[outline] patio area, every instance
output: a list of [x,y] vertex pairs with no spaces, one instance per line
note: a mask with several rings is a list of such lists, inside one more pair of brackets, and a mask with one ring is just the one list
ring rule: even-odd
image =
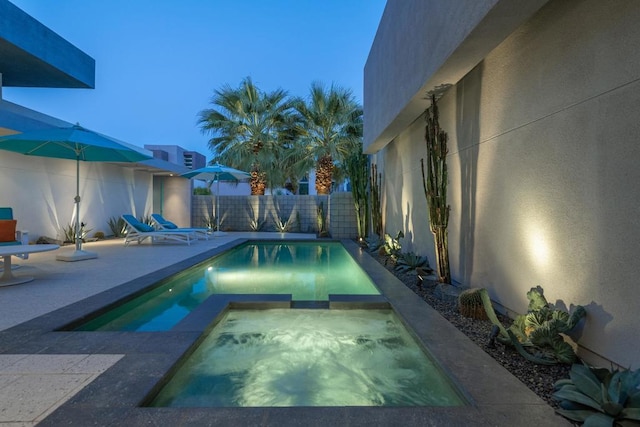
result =
[[[224,236],[198,242],[189,246],[180,244],[134,245],[124,247],[121,239],[89,243],[86,248],[98,254],[98,259],[71,263],[55,261],[56,251],[30,255],[28,260],[17,260],[20,267],[13,274],[35,276],[35,281],[0,289],[0,425],[175,425],[393,425],[401,421],[403,425],[559,425],[569,425],[544,402],[403,285],[353,242],[345,241],[347,248],[378,286],[393,308],[413,330],[456,383],[461,386],[470,404],[462,407],[216,408],[147,408],[139,406],[142,400],[180,356],[201,334],[193,331],[150,333],[122,333],[60,332],[54,331],[74,318],[121,297],[128,287],[135,289],[219,252],[240,239],[279,238],[279,233],[229,233]],[[289,234],[282,237],[296,239],[314,239],[315,235]]]

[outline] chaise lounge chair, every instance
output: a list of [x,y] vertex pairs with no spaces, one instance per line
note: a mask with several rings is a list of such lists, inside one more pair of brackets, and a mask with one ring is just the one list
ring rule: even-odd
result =
[[162,239],[176,241],[190,245],[192,240],[197,240],[193,231],[169,230],[157,230],[147,224],[142,223],[133,216],[129,214],[121,215],[127,226],[127,231],[125,239],[125,246],[128,246],[131,241],[137,241],[139,244],[146,239],[150,238],[152,243]]
[[155,224],[157,230],[174,231],[179,231],[192,232],[196,233],[197,237],[202,237],[208,240],[211,230],[204,228],[181,228],[172,222],[165,219],[162,215],[153,213],[151,217]]

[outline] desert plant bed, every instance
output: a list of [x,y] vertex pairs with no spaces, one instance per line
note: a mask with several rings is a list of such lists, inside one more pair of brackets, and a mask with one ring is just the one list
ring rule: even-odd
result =
[[[377,261],[391,272],[410,289],[420,297],[469,338],[540,397],[556,409],[558,403],[551,398],[554,391],[554,382],[564,378],[568,378],[571,366],[567,364],[541,365],[530,362],[525,359],[512,347],[496,342],[493,346],[489,345],[489,339],[492,329],[492,323],[488,320],[471,319],[460,314],[456,299],[444,300],[438,297],[435,292],[437,282],[425,280],[419,287],[415,270],[402,272],[395,269],[391,262],[385,264],[386,256],[370,253]],[[507,329],[513,322],[508,318],[498,314],[498,318]]]

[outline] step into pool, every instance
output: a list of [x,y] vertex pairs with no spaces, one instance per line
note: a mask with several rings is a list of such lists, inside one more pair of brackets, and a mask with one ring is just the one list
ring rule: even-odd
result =
[[264,310],[229,310],[194,351],[187,357],[161,390],[144,406],[163,407],[274,407],[311,406],[459,406],[467,404],[457,389],[413,338],[392,310],[342,310],[268,309]]

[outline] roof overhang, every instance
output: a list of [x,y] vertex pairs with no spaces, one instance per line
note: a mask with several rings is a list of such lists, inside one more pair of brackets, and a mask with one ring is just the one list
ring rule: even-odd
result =
[[155,158],[135,163],[120,163],[120,166],[132,168],[137,171],[146,172],[156,176],[177,176],[190,171],[187,167],[170,162],[160,159]]
[[8,87],[39,87],[62,88],[95,88],[95,60],[7,0],[0,0],[0,72],[2,76],[1,85]]
[[542,7],[549,0],[472,0],[460,1],[440,0],[427,2],[423,0],[388,1],[364,69],[364,153],[372,154],[383,148],[420,116],[429,105],[426,95],[429,91],[454,85],[475,67],[495,48]]

